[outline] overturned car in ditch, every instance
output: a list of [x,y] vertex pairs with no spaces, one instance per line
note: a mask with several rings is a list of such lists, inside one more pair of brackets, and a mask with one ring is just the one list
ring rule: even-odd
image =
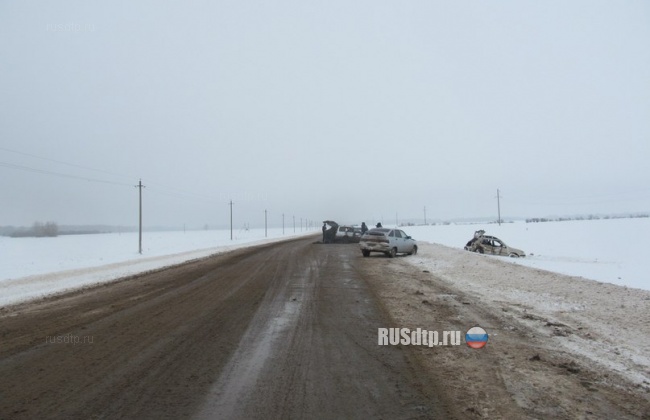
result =
[[479,230],[474,233],[474,237],[465,245],[464,249],[473,252],[484,254],[507,256],[515,258],[521,257],[525,257],[526,255],[524,251],[520,249],[508,246],[505,242],[494,236],[486,235],[484,230]]

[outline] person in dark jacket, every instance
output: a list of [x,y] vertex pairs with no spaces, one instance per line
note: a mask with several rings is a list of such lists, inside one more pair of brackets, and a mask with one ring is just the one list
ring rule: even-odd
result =
[[382,222],[378,222],[376,225],[376,228],[381,228],[383,227],[381,223]]
[[327,227],[325,223],[323,223],[322,230],[322,236],[323,234],[322,241],[324,243],[326,243],[326,241],[325,239]]
[[361,227],[361,233],[362,235],[366,233],[368,230],[368,228],[366,224],[364,223],[366,222],[362,222]]

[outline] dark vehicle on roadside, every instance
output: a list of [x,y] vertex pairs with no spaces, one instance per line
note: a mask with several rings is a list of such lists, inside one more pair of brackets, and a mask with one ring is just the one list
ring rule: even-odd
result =
[[373,228],[360,237],[360,247],[363,257],[369,257],[371,252],[378,252],[383,253],[391,258],[395,257],[398,253],[412,255],[416,254],[418,249],[416,241],[409,236],[403,231],[398,229],[382,228]]

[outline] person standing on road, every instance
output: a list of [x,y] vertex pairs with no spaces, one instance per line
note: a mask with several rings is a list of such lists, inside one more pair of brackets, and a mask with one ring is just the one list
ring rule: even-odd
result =
[[368,230],[368,228],[366,224],[364,223],[366,222],[362,222],[361,227],[361,233],[362,235],[366,233]]
[[326,243],[325,239],[326,235],[326,229],[327,231],[326,223],[323,223],[322,230],[322,243]]

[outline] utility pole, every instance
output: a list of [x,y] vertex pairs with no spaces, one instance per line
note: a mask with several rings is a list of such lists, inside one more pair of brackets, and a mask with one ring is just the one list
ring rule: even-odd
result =
[[265,237],[269,236],[267,234],[267,211],[265,208],[264,212],[265,216]]
[[230,207],[230,239],[233,240],[233,203],[231,199],[229,203]]
[[302,233],[303,229],[303,218],[301,218],[300,221],[300,230]]
[[134,187],[139,188],[139,254],[142,254],[142,188],[146,187],[143,185],[140,178],[139,182],[140,183]]
[[427,225],[426,210],[426,206],[424,206],[424,225]]
[[497,194],[498,212],[498,224],[500,227],[501,223],[500,208],[500,192],[498,188],[497,190]]

